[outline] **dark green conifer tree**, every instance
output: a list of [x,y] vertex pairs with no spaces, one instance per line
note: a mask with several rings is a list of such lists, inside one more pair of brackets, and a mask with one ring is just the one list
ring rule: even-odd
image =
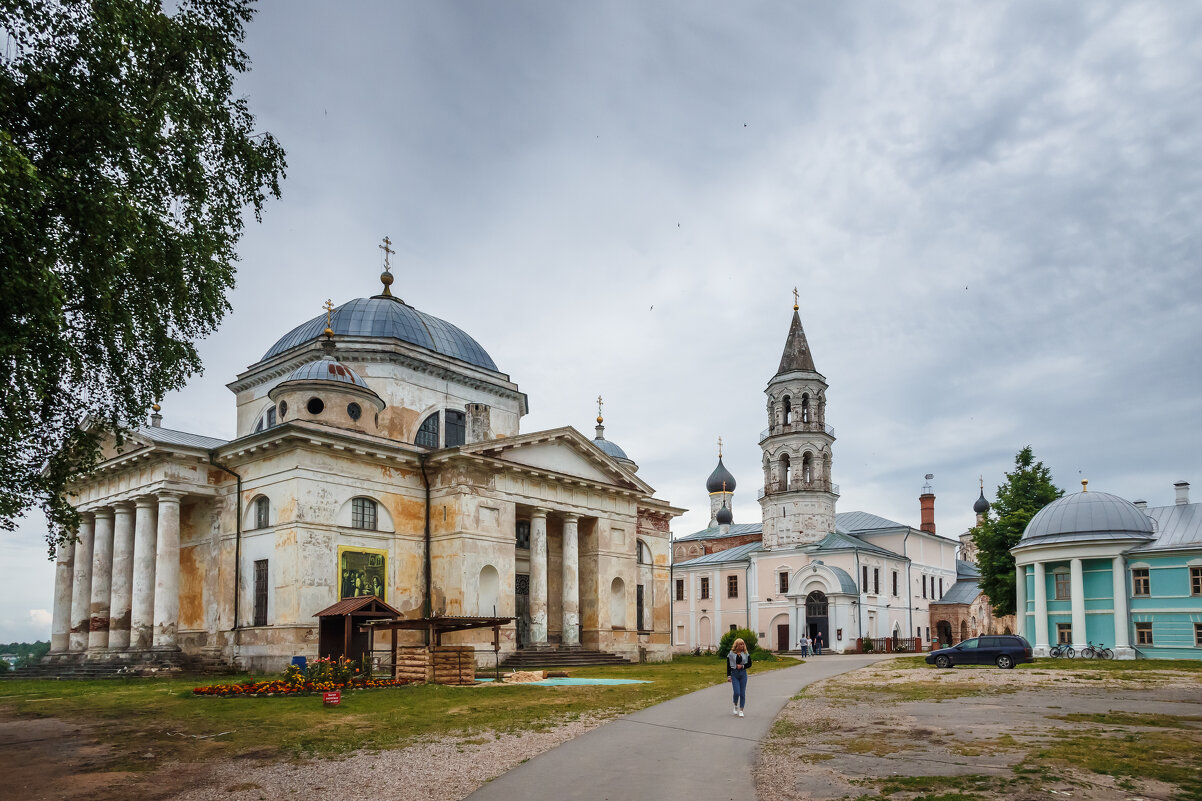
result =
[[1015,561],[1010,551],[1019,541],[1030,519],[1044,506],[1063,495],[1063,491],[1055,486],[1049,469],[1034,460],[1032,448],[1027,445],[1015,456],[1015,471],[1006,474],[1006,481],[997,487],[997,497],[991,504],[983,523],[972,530],[973,538],[977,548],[977,564],[982,576],[980,585],[998,616],[1015,614],[1015,594],[1016,584]]

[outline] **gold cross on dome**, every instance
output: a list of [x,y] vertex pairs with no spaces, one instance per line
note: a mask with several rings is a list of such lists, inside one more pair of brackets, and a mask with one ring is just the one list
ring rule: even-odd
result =
[[390,237],[386,236],[383,239],[383,244],[377,247],[385,252],[384,266],[385,272],[390,272],[390,256],[396,253],[391,247]]
[[794,296],[794,309],[795,311],[799,309],[798,302],[799,292],[795,285],[792,291]]
[[332,328],[332,313],[334,309],[331,299],[327,299],[323,307],[326,311],[327,323],[327,328]]

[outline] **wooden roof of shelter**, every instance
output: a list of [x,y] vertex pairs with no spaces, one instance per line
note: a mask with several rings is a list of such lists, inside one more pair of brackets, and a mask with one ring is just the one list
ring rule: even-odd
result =
[[362,628],[407,630],[432,631],[440,634],[442,633],[482,628],[490,628],[507,624],[517,619],[513,617],[444,616],[434,616],[427,618],[381,620],[366,621],[362,624]]
[[400,618],[402,613],[389,605],[377,596],[370,595],[347,598],[313,615],[317,617],[340,617],[351,616],[358,617],[362,616]]

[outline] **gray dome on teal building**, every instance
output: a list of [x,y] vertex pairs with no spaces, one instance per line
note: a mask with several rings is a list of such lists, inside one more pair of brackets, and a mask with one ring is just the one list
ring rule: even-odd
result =
[[[453,324],[418,310],[392,296],[379,295],[369,298],[357,298],[334,308],[329,326],[336,337],[362,337],[396,339],[481,368],[496,372],[498,368],[490,356],[477,341]],[[321,337],[327,326],[327,318],[323,313],[298,326],[278,340],[261,358],[266,360]]]
[[1152,539],[1154,535],[1153,523],[1150,517],[1127,500],[1107,493],[1085,491],[1062,497],[1042,508],[1030,521],[1017,547],[1058,543],[1131,539]]

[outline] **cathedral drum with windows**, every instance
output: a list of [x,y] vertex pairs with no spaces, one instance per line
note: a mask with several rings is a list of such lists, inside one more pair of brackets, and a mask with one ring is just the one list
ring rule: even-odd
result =
[[[521,649],[581,649],[647,659],[670,659],[669,523],[683,511],[656,497],[622,449],[606,438],[600,415],[594,440],[568,426],[523,434],[518,423],[527,410],[527,397],[471,335],[394,297],[386,270],[382,293],[333,306],[287,333],[229,385],[236,402],[236,437],[228,441],[164,427],[158,412],[119,445],[108,443],[96,471],[71,489],[71,500],[83,515],[78,541],[59,548],[51,655],[58,659],[153,661],[171,653],[206,656],[244,669],[278,670],[296,655],[319,656],[319,612],[345,599],[373,595],[402,617],[477,616],[514,618],[501,629],[501,659]],[[443,644],[474,645],[482,665],[493,660],[492,631],[485,629],[444,635]],[[355,632],[356,654],[366,648]]]

